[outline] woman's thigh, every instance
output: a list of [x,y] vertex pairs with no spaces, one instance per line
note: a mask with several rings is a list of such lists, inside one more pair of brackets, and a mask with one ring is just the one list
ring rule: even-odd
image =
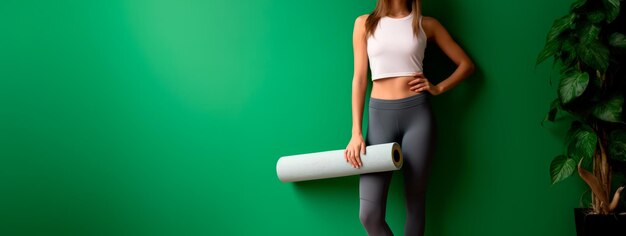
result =
[[[399,135],[396,120],[396,115],[397,111],[393,110],[382,110],[371,108],[369,110],[367,132],[365,142],[367,146],[392,142],[399,142]],[[359,179],[360,183],[359,186],[360,198],[371,202],[384,204],[393,171],[385,171],[383,172],[378,172],[361,174]]]
[[429,173],[430,167],[434,153],[434,149],[436,144],[436,125],[432,110],[429,102],[424,104],[403,110],[403,113],[399,115],[398,121],[402,131],[402,138],[401,145],[404,159],[403,168],[405,183],[409,189],[422,190],[426,187],[426,181]]

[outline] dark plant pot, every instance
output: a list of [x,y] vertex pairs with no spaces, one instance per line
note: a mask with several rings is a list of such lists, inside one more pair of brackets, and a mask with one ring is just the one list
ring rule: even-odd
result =
[[577,236],[622,236],[626,235],[626,214],[618,214],[624,211],[617,211],[616,210],[617,214],[604,215],[590,214],[586,214],[591,210],[588,208],[574,208],[575,219]]

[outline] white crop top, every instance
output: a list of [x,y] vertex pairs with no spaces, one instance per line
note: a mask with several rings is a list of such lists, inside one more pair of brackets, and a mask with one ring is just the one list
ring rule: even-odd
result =
[[367,52],[373,80],[389,77],[400,76],[408,76],[422,71],[422,63],[427,42],[427,39],[422,26],[422,16],[420,16],[419,23],[420,32],[417,38],[414,37],[412,23],[413,13],[401,18],[393,18],[385,16],[381,17],[378,23],[375,33],[367,37]]

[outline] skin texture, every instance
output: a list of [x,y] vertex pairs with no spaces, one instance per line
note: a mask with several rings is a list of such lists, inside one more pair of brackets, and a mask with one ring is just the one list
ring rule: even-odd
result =
[[[454,40],[442,24],[433,17],[423,16],[422,26],[429,43],[435,42],[440,49],[458,66],[449,77],[437,84],[432,84],[424,73],[417,73],[413,76],[404,76],[384,78],[373,81],[373,85],[370,97],[382,99],[398,99],[414,95],[423,92],[428,92],[433,95],[438,95],[450,90],[474,72],[474,64],[464,51]],[[367,44],[365,26],[365,22],[369,14],[359,15],[355,20],[353,34],[354,72],[352,86],[352,137],[344,152],[344,158],[355,168],[360,168],[361,164],[360,155],[365,153],[365,144],[362,132],[362,118],[364,107],[365,94],[369,78],[367,76],[368,66]],[[406,9],[404,0],[391,1],[391,11],[389,17],[399,18],[408,15],[410,11]]]

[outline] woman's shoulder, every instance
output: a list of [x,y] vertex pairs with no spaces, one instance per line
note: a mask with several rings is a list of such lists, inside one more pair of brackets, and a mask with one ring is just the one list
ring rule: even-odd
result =
[[440,22],[435,18],[431,16],[422,15],[422,23],[424,26],[425,27],[437,27],[435,26],[440,25]]
[[365,21],[366,23],[366,21],[370,14],[364,14],[357,16],[355,20],[356,23],[361,23],[362,25]]
[[364,14],[356,17],[354,24],[355,30],[357,30],[357,28],[359,32],[365,32],[366,26],[366,21],[369,15],[370,14]]
[[426,33],[426,35],[432,35],[432,32],[437,31],[438,29],[443,27],[439,21],[435,18],[431,16],[422,15],[422,25],[423,29]]

